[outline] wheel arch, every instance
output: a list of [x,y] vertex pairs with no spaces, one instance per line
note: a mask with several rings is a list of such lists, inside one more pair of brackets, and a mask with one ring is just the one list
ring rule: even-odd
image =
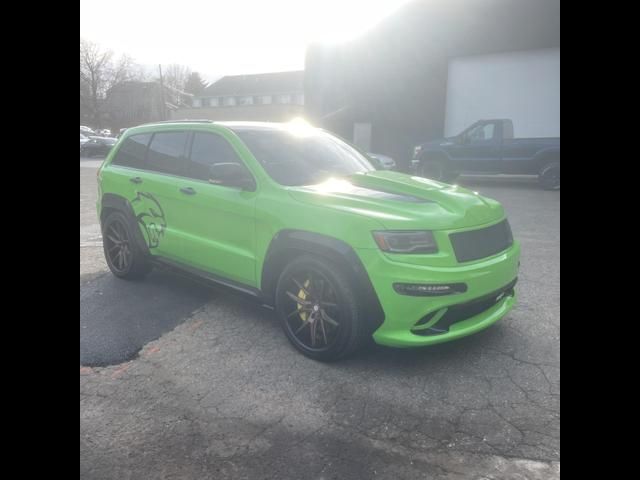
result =
[[540,151],[535,155],[534,159],[538,170],[542,168],[545,164],[551,162],[560,162],[560,149],[556,147],[552,147],[550,148],[546,148]]
[[150,255],[149,249],[148,245],[143,236],[139,227],[134,210],[130,203],[125,197],[111,193],[105,193],[102,197],[101,201],[100,218],[101,229],[108,215],[115,211],[118,211],[124,214],[129,223],[130,231],[133,232],[134,238],[140,249],[146,255]]
[[266,300],[274,303],[275,291],[280,274],[285,267],[292,259],[304,254],[311,254],[325,258],[344,267],[344,271],[351,277],[357,293],[365,310],[366,317],[372,332],[380,326],[384,320],[384,312],[364,266],[352,247],[340,239],[309,231],[285,229],[279,232],[274,236],[268,248],[262,270],[260,288]]

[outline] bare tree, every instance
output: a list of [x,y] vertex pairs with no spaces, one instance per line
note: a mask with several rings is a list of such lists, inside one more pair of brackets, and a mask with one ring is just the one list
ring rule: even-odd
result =
[[178,90],[184,90],[184,87],[191,73],[190,68],[186,66],[177,64],[171,64],[164,68],[164,80],[165,84]]
[[168,100],[175,105],[182,105],[184,95],[181,93],[185,91],[185,86],[189,77],[192,74],[190,68],[186,66],[177,64],[171,64],[163,69],[163,77],[164,84],[167,89]]
[[134,79],[137,75],[134,62],[129,56],[123,55],[115,60],[112,51],[102,49],[96,44],[81,38],[80,43],[80,91],[81,119],[83,112],[97,128],[102,126],[102,105],[109,90],[120,83]]

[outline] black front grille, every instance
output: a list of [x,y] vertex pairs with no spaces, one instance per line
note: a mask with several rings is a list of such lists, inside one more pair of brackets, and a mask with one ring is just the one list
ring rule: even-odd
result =
[[508,221],[506,220],[486,228],[449,234],[449,236],[458,262],[466,262],[491,256],[509,248],[513,243],[513,239],[510,227]]

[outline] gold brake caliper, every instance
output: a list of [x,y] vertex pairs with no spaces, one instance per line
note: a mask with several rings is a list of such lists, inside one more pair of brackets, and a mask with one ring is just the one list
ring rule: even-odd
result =
[[[303,322],[306,322],[308,317],[309,312],[300,312],[299,315]],[[306,295],[303,289],[300,289],[298,293],[298,297],[302,300],[306,300]],[[304,288],[308,290],[309,289],[310,281],[308,278],[303,284]],[[299,303],[297,305],[298,310],[302,310],[303,306]]]

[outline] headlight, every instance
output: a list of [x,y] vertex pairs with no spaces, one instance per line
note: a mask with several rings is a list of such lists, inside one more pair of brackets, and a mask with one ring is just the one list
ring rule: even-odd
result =
[[382,251],[394,253],[436,253],[438,250],[436,242],[431,231],[372,231],[375,242]]

